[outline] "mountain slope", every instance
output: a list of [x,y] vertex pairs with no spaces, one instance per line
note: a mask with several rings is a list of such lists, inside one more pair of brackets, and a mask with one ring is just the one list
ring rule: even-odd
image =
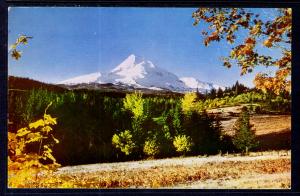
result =
[[101,73],[99,72],[95,72],[97,73],[93,73],[80,76],[69,79],[59,82],[59,84],[72,84],[89,83],[93,83],[97,81],[99,77],[100,78],[101,77]]
[[191,77],[183,77],[179,79],[183,82],[184,82],[185,85],[191,89],[196,90],[198,89],[201,92],[205,92],[210,90],[214,88],[215,89],[217,89],[222,88],[220,89],[225,90],[225,88],[221,86],[211,83],[203,82],[198,80],[198,79]]
[[150,61],[136,56],[132,54],[126,58],[123,62],[107,73],[102,74],[99,72],[94,73],[77,77],[60,82],[60,84],[64,84],[71,85],[69,84],[91,83],[95,83],[106,84],[110,83],[116,85],[128,86],[136,88],[146,88],[156,90],[169,90],[177,92],[196,91],[197,89],[201,92],[206,93],[204,92],[209,91],[213,88],[218,88],[220,87],[211,83],[202,82],[194,78],[188,77],[180,78],[176,75],[155,65]]
[[156,66],[150,61],[145,60],[134,55],[131,55],[119,65],[107,74],[100,78],[98,82],[107,83],[120,84],[124,84],[136,87],[143,88],[147,88],[166,89],[174,91],[185,91],[186,87],[183,82],[179,80],[179,79],[176,75]]

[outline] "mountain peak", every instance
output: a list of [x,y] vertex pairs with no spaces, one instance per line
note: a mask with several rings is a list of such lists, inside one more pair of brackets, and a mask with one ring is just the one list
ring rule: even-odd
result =
[[175,74],[164,69],[154,65],[152,62],[134,54],[131,54],[117,66],[109,72],[103,74],[99,73],[99,72],[80,76],[67,80],[66,80],[61,83],[68,84],[93,83],[107,84],[110,83],[117,85],[121,84],[130,86],[138,88],[144,88],[160,90],[165,89],[178,92],[196,91],[197,89],[202,92],[210,91],[213,88],[218,88],[220,87],[211,83],[203,82],[197,79],[192,77],[188,77],[180,78]]
[[[121,63],[115,68],[111,71],[114,72],[119,71],[132,68],[137,65],[143,63],[145,63],[146,62],[144,58],[145,57],[138,56],[134,54],[129,55],[122,63]],[[153,66],[152,62],[148,61],[147,60],[147,65],[148,63],[150,67],[154,67]]]
[[128,59],[132,59],[133,60],[135,64],[138,64],[146,60],[145,59],[144,57],[133,54],[130,55],[126,58]]

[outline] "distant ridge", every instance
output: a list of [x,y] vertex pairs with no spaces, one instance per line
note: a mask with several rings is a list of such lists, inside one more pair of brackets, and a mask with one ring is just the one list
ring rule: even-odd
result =
[[11,90],[23,90],[42,89],[46,89],[51,91],[62,92],[66,91],[67,89],[63,87],[57,85],[45,83],[31,79],[27,78],[23,78],[14,76],[9,76],[8,79],[8,89]]

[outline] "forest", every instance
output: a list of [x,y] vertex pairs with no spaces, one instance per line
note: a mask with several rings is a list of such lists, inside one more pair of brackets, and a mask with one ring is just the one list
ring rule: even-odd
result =
[[[177,94],[169,97],[156,95],[145,95],[141,92],[127,93],[110,93],[85,89],[57,91],[52,88],[40,87],[31,90],[13,89],[9,90],[9,131],[13,133],[42,116],[47,105],[52,103],[47,112],[58,120],[55,126],[54,136],[61,142],[55,145],[53,153],[59,163],[63,165],[71,165],[101,162],[110,162],[130,160],[138,160],[146,158],[159,158],[186,155],[213,154],[239,151],[233,143],[231,137],[222,132],[222,128],[220,122],[221,118],[218,114],[208,113],[209,109],[245,104],[250,113],[263,114],[288,114],[290,110],[290,94],[277,95],[270,93],[264,93],[258,90],[248,88],[238,83],[224,90],[220,89],[211,91],[205,95],[198,92],[189,93],[179,96]],[[35,151],[33,142],[31,150]]]

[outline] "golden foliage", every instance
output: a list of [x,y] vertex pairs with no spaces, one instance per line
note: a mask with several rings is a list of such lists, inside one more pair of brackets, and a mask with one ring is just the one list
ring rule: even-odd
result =
[[32,37],[24,35],[22,35],[18,37],[15,43],[10,46],[10,51],[9,51],[11,55],[12,58],[16,60],[18,60],[21,56],[22,52],[18,50],[17,51],[17,46],[21,44],[23,45],[27,45],[28,43],[28,39],[31,39]]
[[264,92],[271,91],[278,95],[282,92],[291,92],[291,83],[290,79],[287,79],[290,75],[291,70],[288,68],[284,68],[282,69],[278,69],[274,77],[271,77],[265,74],[260,74],[262,73],[257,74],[254,80],[255,86],[259,89],[263,90]]
[[126,130],[118,134],[114,134],[112,138],[112,143],[115,147],[120,149],[121,151],[127,155],[131,154],[131,153],[134,149],[136,145],[135,144],[133,140],[133,138],[132,133],[128,130]]
[[177,152],[184,153],[191,151],[191,149],[193,145],[193,144],[190,137],[185,135],[178,135],[177,137],[176,135],[173,141],[173,144],[176,149]]
[[[230,68],[234,62],[236,64],[241,68],[241,75],[252,72],[255,66],[261,65],[268,66],[278,66],[278,69],[287,69],[285,70],[278,70],[274,76],[269,76],[266,74],[257,75],[255,82],[257,88],[264,90],[268,89],[274,91],[277,95],[281,91],[290,91],[291,48],[292,30],[292,8],[286,8],[278,9],[277,16],[272,20],[263,21],[259,18],[260,14],[255,14],[250,11],[243,8],[200,8],[191,15],[195,20],[194,25],[197,25],[201,20],[209,24],[208,31],[203,31],[202,34],[204,37],[204,45],[208,46],[211,41],[219,41],[222,39],[226,39],[230,44],[234,44],[237,36],[236,33],[242,29],[248,31],[247,39],[233,47],[228,57],[224,57],[223,60],[224,66]],[[283,55],[279,58],[267,56],[258,52],[256,45],[262,41],[266,48],[282,50],[281,51]]]
[[[46,112],[51,103],[50,103],[46,109],[43,118],[31,123],[26,127],[19,129],[16,133],[8,132],[8,149],[9,153],[8,162],[8,183],[9,187],[17,188],[31,186],[33,185],[38,186],[39,183],[48,183],[46,182],[40,182],[39,175],[49,175],[55,169],[60,166],[52,154],[52,145],[49,141],[50,138],[56,143],[60,142],[49,132],[53,131],[52,126],[57,124],[56,119],[52,117],[48,114]],[[38,151],[30,151],[26,148],[30,143],[38,147]],[[51,160],[52,164],[45,164],[41,163],[41,159],[46,160]]]
[[197,101],[196,103],[197,96],[195,92],[190,92],[185,94],[183,99],[181,101],[182,110],[184,114],[189,114],[194,111],[197,111]]
[[146,155],[154,157],[155,156],[159,154],[160,153],[160,149],[158,141],[155,139],[151,139],[153,140],[149,140],[145,141],[144,148],[143,146],[143,151]]
[[138,92],[137,92],[130,94],[126,94],[126,96],[124,100],[124,108],[132,112],[134,116],[132,117],[136,118],[139,118],[143,116],[144,114],[144,100],[142,98],[142,93]]

